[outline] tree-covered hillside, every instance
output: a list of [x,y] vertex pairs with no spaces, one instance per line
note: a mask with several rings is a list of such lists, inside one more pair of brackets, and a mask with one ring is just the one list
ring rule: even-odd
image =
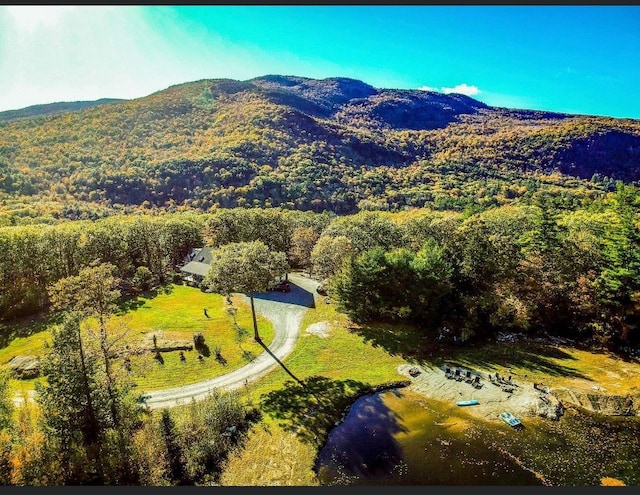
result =
[[73,205],[80,213],[73,218],[95,218],[98,210],[132,206],[169,209],[192,208],[207,211],[216,207],[256,206],[349,213],[364,209],[398,210],[408,206],[442,209],[481,209],[513,201],[528,201],[538,189],[554,189],[573,204],[613,188],[616,180],[636,183],[640,178],[640,121],[493,108],[463,95],[414,90],[378,89],[359,81],[339,77],[320,80],[290,76],[266,76],[246,81],[222,79],[200,81],[173,86],[143,98],[58,114],[0,123],[0,224],[16,223],[16,217],[41,215],[32,211],[34,197],[40,203]]
[[90,101],[60,102],[45,104],[34,105],[20,109],[4,111],[0,112],[0,121],[8,121],[25,118],[40,117],[47,115],[58,114],[72,111],[76,111],[97,106],[104,104],[122,101],[122,99],[107,98],[103,98],[98,100]]

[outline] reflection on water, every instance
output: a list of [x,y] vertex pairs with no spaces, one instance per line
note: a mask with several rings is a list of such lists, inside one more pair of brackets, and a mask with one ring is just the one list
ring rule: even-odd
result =
[[404,398],[404,394],[387,391],[360,398],[355,402],[345,420],[331,432],[316,461],[316,469],[322,484],[331,485],[531,485],[541,484],[538,479],[511,459],[486,447],[482,443],[469,441],[470,424],[462,419],[442,422],[438,411],[426,409],[418,403]]
[[389,408],[384,404],[381,393],[360,398],[354,405],[344,423],[332,431],[326,446],[320,454],[319,461],[325,472],[334,471],[333,477],[340,479],[342,485],[351,480],[384,478],[402,465],[402,448],[395,437],[398,433],[408,431],[401,425],[401,419]]
[[525,429],[515,430],[498,421],[483,421],[475,419],[461,408],[451,404],[426,399],[403,389],[381,392],[360,398],[353,405],[344,422],[332,430],[316,461],[316,472],[323,485],[598,485],[603,477],[614,477],[631,486],[640,483],[640,422],[635,418],[600,418],[571,411],[559,422],[527,417]]

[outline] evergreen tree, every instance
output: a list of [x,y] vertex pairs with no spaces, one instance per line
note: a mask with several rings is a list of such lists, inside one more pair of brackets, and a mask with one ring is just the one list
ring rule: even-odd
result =
[[[117,455],[110,455],[108,467],[111,473],[103,473],[105,477],[114,477],[120,481],[129,482],[135,481],[137,477],[131,458],[132,454],[131,434],[137,423],[137,407],[129,393],[131,386],[113,367],[112,357],[114,348],[127,331],[111,332],[108,323],[120,293],[117,289],[118,280],[113,274],[115,267],[109,264],[95,264],[80,271],[78,276],[61,279],[49,288],[50,297],[55,307],[75,311],[77,315],[94,316],[97,320],[98,332],[90,332],[88,343],[97,354],[91,358],[98,360],[101,377],[100,386],[106,396],[107,416],[98,416],[98,422],[102,421],[101,428],[109,434],[104,438],[108,443],[108,447],[117,449]],[[84,350],[88,347],[79,345],[79,349]]]
[[47,384],[40,383],[36,384],[37,400],[42,410],[42,428],[50,448],[57,450],[64,484],[105,484],[103,446],[108,402],[100,382],[98,360],[95,351],[88,346],[80,324],[83,315],[77,312],[68,312],[60,326],[53,330],[53,341],[43,360],[42,372]]
[[0,373],[0,485],[7,485],[11,484],[11,477],[12,469],[11,462],[12,438],[12,429],[13,419],[12,421],[13,405],[11,399],[9,385],[9,373],[5,370],[1,370]]
[[163,436],[167,451],[171,480],[178,485],[191,484],[187,476],[186,469],[180,444],[177,437],[177,432],[175,423],[170,413],[167,409],[163,409],[161,416],[161,427]]

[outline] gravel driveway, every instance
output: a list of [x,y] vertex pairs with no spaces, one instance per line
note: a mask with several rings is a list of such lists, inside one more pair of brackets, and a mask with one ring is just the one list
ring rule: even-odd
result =
[[[318,282],[300,274],[295,273],[288,275],[292,290],[288,293],[272,292],[254,295],[255,311],[270,320],[274,328],[274,338],[266,351],[262,353],[246,365],[227,374],[189,385],[145,393],[145,404],[152,409],[172,407],[189,403],[193,399],[198,400],[203,398],[215,388],[236,389],[263,376],[279,365],[278,360],[284,359],[294,348],[299,336],[302,318],[306,311],[315,304]],[[248,302],[248,296],[243,296]]]

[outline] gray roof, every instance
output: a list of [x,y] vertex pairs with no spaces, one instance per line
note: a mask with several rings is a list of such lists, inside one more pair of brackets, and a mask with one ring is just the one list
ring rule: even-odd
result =
[[184,266],[180,270],[187,273],[199,275],[204,277],[210,269],[210,264],[205,263],[196,261],[191,261]]
[[200,248],[194,248],[188,257],[188,261],[203,263],[209,265],[211,262],[211,254],[213,248],[209,247],[204,247]]

